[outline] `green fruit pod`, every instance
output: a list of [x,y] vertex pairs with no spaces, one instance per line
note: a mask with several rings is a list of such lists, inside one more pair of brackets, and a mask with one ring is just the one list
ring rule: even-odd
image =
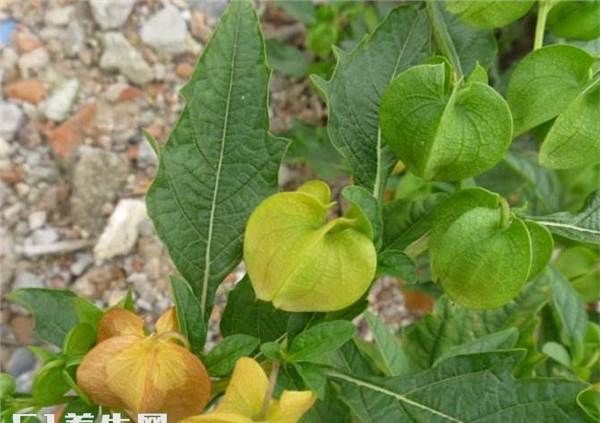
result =
[[294,192],[284,192],[273,195],[262,202],[250,216],[245,232],[244,247],[244,259],[257,299],[272,302],[276,308],[294,312],[326,312],[342,309],[357,301],[367,290],[375,276],[376,266],[376,250],[372,240],[362,229],[364,222],[357,218],[343,217],[327,220],[328,211],[333,204],[329,187],[321,181],[310,181]]

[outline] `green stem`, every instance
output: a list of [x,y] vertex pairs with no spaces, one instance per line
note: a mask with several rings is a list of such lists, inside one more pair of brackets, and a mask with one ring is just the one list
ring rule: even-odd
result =
[[507,201],[502,197],[500,197],[499,200],[501,208],[501,226],[502,228],[506,228],[509,224],[511,215],[510,208],[510,207]]
[[448,58],[452,65],[456,74],[456,81],[464,76],[460,60],[453,41],[448,31],[446,23],[442,15],[442,12],[440,8],[440,2],[433,0],[428,0],[426,4],[427,10],[436,44],[442,53],[444,55]]
[[534,42],[533,50],[537,50],[543,46],[544,36],[547,18],[549,11],[551,10],[555,3],[553,0],[539,0],[538,11],[536,23],[535,35]]
[[425,235],[411,243],[405,248],[404,253],[412,259],[415,260],[429,248],[429,236]]

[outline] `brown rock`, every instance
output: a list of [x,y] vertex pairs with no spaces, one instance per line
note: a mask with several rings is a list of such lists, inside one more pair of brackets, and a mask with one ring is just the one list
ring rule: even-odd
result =
[[119,102],[123,102],[132,100],[137,98],[143,95],[144,94],[142,90],[136,87],[130,86],[128,86],[122,90],[119,94],[117,98],[118,103]]
[[162,137],[163,133],[163,129],[162,125],[158,124],[153,124],[148,127],[144,129],[151,135],[158,140]]
[[13,167],[8,169],[2,170],[0,172],[0,180],[8,184],[13,185],[23,181],[24,179],[24,175],[23,170],[19,167]]
[[40,81],[36,79],[24,79],[5,85],[4,90],[5,95],[10,98],[21,100],[34,104],[37,104],[45,98],[47,94],[47,90],[44,84]]
[[42,46],[42,44],[38,37],[33,34],[25,29],[17,32],[15,39],[18,48],[22,53],[26,53],[36,49],[37,48]]
[[176,68],[176,75],[183,79],[188,79],[192,74],[194,69],[193,66],[188,63],[184,62],[185,63],[180,63]]
[[91,103],[84,106],[75,114],[69,118],[58,127],[48,130],[46,134],[49,144],[56,155],[64,159],[72,158],[78,145],[82,142],[85,135],[90,128],[96,114],[97,107],[95,103]]

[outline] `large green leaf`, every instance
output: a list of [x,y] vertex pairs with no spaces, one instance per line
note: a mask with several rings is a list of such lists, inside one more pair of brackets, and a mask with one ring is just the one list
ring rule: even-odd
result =
[[511,76],[507,90],[507,99],[513,115],[515,135],[520,134],[555,117],[564,110],[568,105],[581,91],[590,78],[590,67],[595,59],[585,51],[575,47],[566,45],[551,45],[534,51],[526,56],[515,68]]
[[553,7],[548,15],[547,25],[550,30],[559,37],[575,39],[589,40],[594,39],[600,36],[600,1],[596,0],[585,0],[581,1],[564,1],[560,2]]
[[600,77],[598,77],[569,104],[565,110],[561,112],[548,133],[540,149],[539,161],[543,166],[554,169],[563,169],[578,168],[600,162]]
[[586,422],[583,412],[576,404],[576,395],[587,385],[581,382],[555,378],[514,380],[511,371],[522,355],[522,350],[512,350],[454,357],[440,363],[437,367],[413,375],[390,378],[364,378],[331,370],[327,375],[340,386],[340,397],[350,408],[357,419],[362,422],[391,423],[415,422],[424,423],[470,422],[487,423],[541,423]]
[[86,323],[95,328],[102,315],[102,311],[86,300],[76,296],[73,292],[67,290],[36,288],[27,288],[14,291],[7,295],[7,299],[24,307],[32,313],[35,321],[34,334],[41,340],[62,347],[66,336],[78,323]]
[[600,244],[600,189],[589,195],[583,208],[578,213],[563,212],[559,212],[544,216],[529,217],[533,220],[542,225],[547,227],[550,231],[556,234],[576,241]]
[[403,333],[401,339],[404,348],[411,361],[411,365],[421,369],[430,368],[438,358],[449,352],[452,348],[510,327],[515,327],[521,331],[519,345],[527,342],[525,338],[529,335],[528,331],[535,315],[550,299],[548,274],[544,274],[527,285],[516,299],[503,307],[492,310],[479,311],[468,309],[452,303],[444,296],[439,299],[433,312],[422,320],[406,329]]
[[533,0],[504,1],[492,0],[481,0],[477,1],[471,0],[446,0],[446,7],[452,13],[457,15],[466,23],[473,26],[483,28],[494,28],[504,26],[518,19],[527,13],[533,4]]
[[507,104],[501,96],[488,85],[478,82],[458,82],[452,86],[447,64],[439,64],[415,66],[401,73],[388,87],[382,100],[380,112],[380,121],[382,134],[392,150],[413,173],[428,180],[455,181],[471,177],[491,168],[502,159],[512,139],[512,118]]
[[329,112],[328,131],[332,142],[348,162],[357,184],[363,186],[376,196],[380,196],[392,163],[391,156],[385,147],[379,130],[378,111],[383,91],[394,76],[411,66],[422,62],[426,57],[426,48],[429,38],[429,29],[424,13],[411,6],[402,6],[393,10],[375,31],[367,37],[349,54],[338,50],[338,62],[331,80],[327,82],[318,78],[312,78],[323,92],[327,100]]
[[208,319],[216,287],[239,262],[242,254],[242,234],[249,214],[262,199],[276,191],[278,168],[287,143],[268,134],[268,92],[269,70],[265,61],[265,48],[257,17],[251,3],[246,0],[231,2],[203,53],[191,78],[181,91],[186,101],[186,105],[166,145],[158,149],[159,165],[156,177],[146,196],[149,214],[153,221],[158,234],[165,244],[176,266],[198,296],[204,321]]
[[287,323],[290,313],[275,309],[271,303],[258,300],[256,298],[248,277],[246,275],[229,294],[226,306],[221,319],[220,324],[221,333],[225,336],[229,336],[235,334],[245,334],[259,338],[263,342],[273,341],[285,334],[287,327]]
[[509,328],[477,338],[451,348],[436,360],[434,367],[440,362],[451,357],[470,354],[499,350],[512,349],[518,340],[519,336],[519,331],[514,327],[509,327]]

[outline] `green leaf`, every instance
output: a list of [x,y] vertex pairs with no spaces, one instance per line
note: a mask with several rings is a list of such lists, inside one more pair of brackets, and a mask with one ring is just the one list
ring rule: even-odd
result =
[[542,352],[554,360],[566,367],[571,368],[572,364],[570,355],[566,348],[562,345],[558,343],[554,342],[546,342],[542,348]]
[[505,1],[494,1],[487,0],[483,1],[463,0],[446,0],[446,7],[448,11],[459,16],[461,20],[470,25],[481,28],[495,28],[504,26],[520,18],[526,14],[532,6],[534,2],[533,0]]
[[376,316],[369,312],[365,312],[365,316],[366,320],[373,334],[374,340],[380,353],[384,367],[384,373],[388,376],[397,376],[409,373],[411,369],[409,361],[400,343],[396,337]]
[[202,317],[202,309],[200,303],[194,293],[188,282],[184,279],[178,276],[172,275],[170,278],[171,287],[175,306],[179,329],[188,338],[192,352],[198,355],[203,352],[207,329],[206,325]]
[[584,343],[584,339],[587,330],[588,320],[584,305],[580,297],[565,277],[557,270],[553,268],[551,272],[552,304],[553,311],[560,330],[562,342],[570,347],[573,363],[577,365],[583,357]]
[[376,247],[381,246],[381,240],[383,227],[382,212],[377,199],[368,191],[364,188],[357,186],[347,186],[342,191],[342,196],[352,205],[346,214],[347,218],[356,218],[361,222],[360,227],[365,228],[361,231],[368,235],[373,241]]
[[429,38],[429,30],[424,13],[411,6],[400,6],[390,12],[384,21],[350,53],[338,52],[338,62],[331,79],[327,82],[313,77],[313,81],[318,85],[325,95],[329,112],[328,130],[331,141],[347,161],[357,184],[364,187],[380,199],[387,177],[393,163],[391,157],[384,144],[379,130],[378,111],[383,91],[394,76],[411,66],[423,61],[426,56],[426,48]]
[[249,356],[259,345],[260,341],[257,337],[241,334],[236,334],[223,338],[209,353],[204,356],[203,362],[211,376],[223,377],[231,373],[238,359],[245,356]]
[[56,360],[46,364],[39,370],[34,379],[32,389],[32,396],[37,406],[47,406],[57,404],[61,402],[63,397],[71,388],[69,384],[64,380],[63,371],[65,364],[64,360]]
[[581,210],[575,214],[568,212],[559,212],[544,216],[527,217],[546,227],[553,233],[572,240],[600,245],[600,189],[590,194]]
[[311,362],[317,360],[323,355],[339,348],[356,334],[356,329],[352,322],[339,320],[320,323],[302,332],[294,338],[289,348],[287,358],[289,362]]
[[575,98],[582,90],[591,77],[590,68],[594,60],[592,56],[583,50],[572,46],[564,45],[551,45],[536,50],[529,54],[517,65],[512,73],[507,90],[507,100],[513,115],[515,135],[520,134],[541,124],[559,115]]
[[528,277],[528,281],[541,273],[549,262],[553,253],[554,245],[553,239],[551,234],[545,227],[534,222],[525,220],[524,222],[528,230],[531,242],[531,249],[532,255],[530,271]]
[[266,342],[261,345],[260,348],[261,353],[267,358],[271,360],[285,362],[286,360],[285,354],[283,350],[282,345],[277,342]]
[[577,402],[586,414],[596,421],[600,420],[600,384],[596,384],[589,387],[580,392],[577,397]]
[[371,363],[363,354],[356,344],[357,339],[351,339],[334,352],[333,357],[334,367],[348,374],[354,374],[358,376],[366,376],[373,375],[374,373]]
[[474,69],[473,70],[469,75],[467,79],[467,82],[479,82],[484,84],[487,85],[489,84],[489,79],[487,71],[477,62]]
[[16,384],[13,377],[7,373],[0,372],[0,400],[4,400],[10,397],[15,393],[16,389]]
[[355,417],[362,422],[390,423],[415,421],[432,423],[437,422],[526,422],[530,423],[563,422],[585,422],[584,416],[574,400],[578,391],[585,387],[584,383],[556,378],[515,380],[510,373],[522,355],[522,351],[504,351],[455,357],[440,363],[436,368],[408,376],[389,378],[361,378],[354,375],[333,371],[328,372],[329,377],[341,386],[340,397],[351,409]]
[[89,323],[94,329],[102,316],[102,311],[86,300],[78,297],[72,292],[67,290],[36,288],[27,288],[11,292],[5,298],[24,307],[32,313],[35,321],[34,334],[39,339],[53,344],[59,347],[63,346],[64,339],[70,330],[79,323]]
[[71,358],[80,358],[92,348],[96,342],[96,329],[89,324],[85,323],[79,323],[71,329],[65,338],[64,342],[63,351],[65,355]]
[[32,352],[34,356],[44,364],[49,363],[47,362],[53,361],[60,358],[60,354],[49,351],[41,347],[35,346],[28,346],[28,349]]
[[[444,25],[447,33],[446,42],[452,45],[451,50],[454,51],[463,74],[468,75],[473,71],[478,63],[485,69],[489,69],[495,61],[498,50],[496,39],[493,31],[488,29],[478,29],[464,24],[459,17],[448,12],[442,8],[440,3],[440,9],[435,27],[435,31],[440,31],[439,25]],[[448,53],[438,45],[443,54]],[[439,34],[436,38],[436,43],[439,44]]]
[[540,164],[548,168],[557,169],[564,169],[577,168],[600,162],[600,77],[598,77],[569,104],[558,116],[547,135],[541,147],[539,158]]
[[302,52],[297,48],[293,46],[285,44],[275,39],[270,39],[266,41],[267,56],[269,65],[275,70],[287,75],[294,76],[303,76],[307,73],[309,65],[308,61]]
[[530,153],[509,151],[498,165],[489,171],[476,177],[477,184],[514,201],[515,204],[527,204],[532,213],[546,213],[558,210],[561,190],[560,182],[555,172],[542,167],[538,164],[535,156]]
[[586,40],[591,40],[600,37],[600,1],[594,0],[586,0],[584,1],[563,1],[558,3],[550,10],[547,20],[547,26],[553,33],[559,37]]
[[291,17],[305,24],[310,25],[315,22],[315,12],[316,14],[315,6],[311,0],[297,0],[293,1],[283,0],[276,0],[275,4],[282,9]]
[[314,391],[319,399],[325,400],[326,390],[326,377],[320,366],[312,363],[295,363],[293,366],[300,376],[308,389]]
[[439,193],[434,194],[422,195],[410,201],[403,199],[396,200],[385,205],[383,209],[384,230],[383,239],[384,250],[403,250],[413,242],[420,238],[430,230],[437,207],[445,200],[447,194]]
[[251,286],[249,277],[245,276],[229,294],[227,302],[220,324],[221,333],[226,337],[236,334],[245,334],[259,338],[263,342],[273,341],[285,334],[287,327],[287,323],[290,313],[275,309],[270,303],[257,300]]
[[485,335],[456,346],[452,347],[435,361],[433,366],[435,367],[441,362],[449,358],[461,355],[466,355],[470,354],[483,353],[491,351],[511,349],[515,347],[519,337],[519,332],[514,326],[500,331]]
[[500,94],[487,85],[477,82],[461,82],[449,87],[446,65],[442,64],[415,66],[399,75],[388,87],[382,101],[380,112],[380,119],[382,134],[390,147],[412,172],[425,179],[455,181],[471,177],[491,168],[502,159],[512,140],[512,120],[508,106]]
[[570,280],[572,285],[577,291],[585,302],[592,302],[600,299],[600,269],[597,265],[600,261],[600,252],[584,246],[579,245],[561,251],[560,255],[554,264],[561,273]]
[[437,359],[455,347],[469,342],[481,337],[512,327],[516,327],[522,335],[518,345],[523,345],[525,335],[528,336],[527,330],[534,319],[531,318],[550,300],[549,279],[545,273],[540,277],[527,284],[516,299],[501,308],[483,311],[468,309],[452,303],[444,296],[439,299],[433,312],[417,323],[406,329],[402,334],[402,344],[413,365],[421,369],[429,369]]
[[398,250],[388,249],[378,254],[378,265],[377,272],[378,276],[385,275],[393,276],[403,280],[408,283],[416,283],[417,281],[416,265],[413,259],[403,252]]
[[276,191],[278,168],[287,143],[268,134],[268,91],[269,71],[265,58],[265,48],[257,16],[250,1],[242,0],[229,3],[191,78],[181,91],[186,105],[167,143],[159,152],[159,166],[155,179],[146,196],[149,214],[159,236],[165,244],[178,270],[189,283],[199,300],[204,321],[208,320],[216,287],[238,264],[242,255],[242,236],[246,221],[254,207],[264,198]]

